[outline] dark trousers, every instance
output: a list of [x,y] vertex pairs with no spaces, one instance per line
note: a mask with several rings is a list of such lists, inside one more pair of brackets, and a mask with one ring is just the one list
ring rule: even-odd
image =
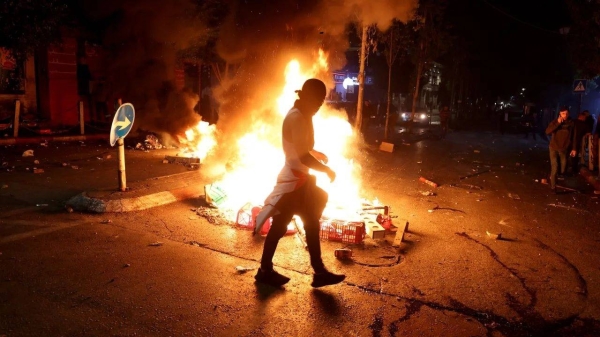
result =
[[302,219],[306,236],[306,241],[309,252],[311,264],[315,272],[320,272],[325,270],[321,257],[320,238],[319,239],[320,225],[319,221],[328,200],[327,192],[316,186],[315,178],[311,175],[307,182],[300,188],[292,192],[283,195],[275,207],[279,210],[280,214],[273,216],[273,220],[269,231],[265,240],[261,264],[262,270],[269,270],[273,269],[273,265],[272,260],[279,241],[284,236],[287,231],[287,227],[294,215],[298,215]]
[[560,157],[560,174],[564,174],[566,169],[567,163],[567,150],[563,151],[555,150],[550,147],[549,152],[550,156],[551,168],[550,180],[551,188],[556,188],[556,179],[558,168],[558,157]]

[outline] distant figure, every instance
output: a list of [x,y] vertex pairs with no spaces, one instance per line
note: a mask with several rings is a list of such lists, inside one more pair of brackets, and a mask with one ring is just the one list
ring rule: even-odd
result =
[[551,122],[546,129],[546,134],[550,136],[549,150],[551,166],[550,185],[552,191],[556,193],[556,183],[558,167],[557,156],[560,158],[560,173],[561,177],[564,175],[567,163],[567,152],[570,151],[571,157],[575,156],[576,152],[574,145],[574,124],[569,115],[568,107],[562,107],[559,112],[559,117]]
[[501,110],[500,121],[500,131],[502,135],[504,135],[507,129],[509,120],[509,114],[508,110],[503,110],[502,112]]
[[441,134],[441,138],[445,138],[447,133],[451,116],[451,114],[448,106],[444,106],[440,112],[440,120]]
[[396,130],[395,130],[398,120],[398,110],[396,106],[394,104],[390,103],[390,113],[388,123],[388,136],[394,135]]
[[326,85],[318,79],[309,79],[303,84],[302,89],[298,91],[299,98],[284,119],[282,129],[283,150],[285,155],[285,164],[278,176],[274,189],[265,201],[265,206],[257,216],[255,233],[259,232],[266,219],[272,216],[272,223],[264,244],[260,267],[255,277],[256,281],[276,287],[281,287],[291,279],[274,271],[272,259],[279,241],[285,234],[288,226],[294,215],[299,215],[302,220],[306,234],[306,241],[310,256],[311,265],[315,273],[311,284],[314,288],[340,283],[345,279],[345,275],[340,275],[329,272],[325,267],[322,260],[319,235],[320,231],[320,218],[328,200],[328,194],[316,185],[316,177],[309,174],[309,168],[326,174],[333,183],[337,175],[326,164],[328,160],[326,155],[313,149],[314,143],[314,132],[312,119],[323,103],[326,95]]
[[[585,148],[585,136],[592,133],[593,124],[590,125],[589,121],[587,119],[589,112],[586,116],[586,111],[582,111],[584,112],[579,113],[578,118],[574,122],[574,148],[577,152],[577,156],[572,157],[571,164],[571,168],[573,173],[577,173],[578,164],[584,164],[585,160],[584,158]],[[579,157],[579,160],[576,158]]]
[[368,130],[371,125],[372,119],[373,121],[376,116],[376,106],[373,105],[370,100],[365,100],[363,105],[362,118],[362,126],[361,128],[364,135]]
[[529,137],[529,134],[532,134],[533,139],[536,140],[536,126],[537,114],[534,112],[529,111],[524,114],[522,122],[523,122],[524,132],[524,137],[527,138]]

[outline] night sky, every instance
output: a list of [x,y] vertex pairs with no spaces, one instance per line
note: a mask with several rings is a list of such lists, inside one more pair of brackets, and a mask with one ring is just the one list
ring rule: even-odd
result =
[[564,36],[559,34],[559,28],[569,25],[570,19],[565,3],[561,0],[529,1],[507,0],[468,0],[464,1],[451,1],[447,12],[448,20],[453,25],[453,29],[456,34],[464,37],[467,42],[472,73],[480,73],[482,83],[490,92],[502,96],[513,94],[523,86],[535,95],[549,84],[569,80],[571,70],[567,60],[567,52]]

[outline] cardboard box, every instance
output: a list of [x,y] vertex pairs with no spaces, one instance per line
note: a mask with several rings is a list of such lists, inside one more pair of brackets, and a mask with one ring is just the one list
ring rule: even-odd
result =
[[380,225],[376,222],[368,220],[365,223],[366,230],[367,234],[368,235],[373,239],[381,239],[385,238],[385,229]]
[[385,142],[381,142],[379,149],[381,151],[389,152],[391,153],[393,152],[394,144]]

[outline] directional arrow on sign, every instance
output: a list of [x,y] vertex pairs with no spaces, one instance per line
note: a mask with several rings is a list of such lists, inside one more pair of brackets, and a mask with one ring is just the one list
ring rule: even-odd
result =
[[117,129],[121,129],[125,128],[131,124],[131,121],[126,117],[125,116],[125,121],[118,121],[115,123],[115,127],[119,128]]

